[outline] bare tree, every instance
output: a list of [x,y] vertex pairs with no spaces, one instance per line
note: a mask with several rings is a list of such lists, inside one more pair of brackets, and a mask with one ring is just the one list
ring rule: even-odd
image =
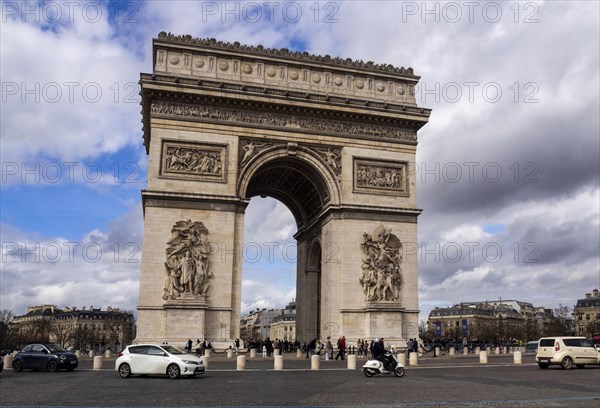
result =
[[572,317],[572,307],[560,305],[554,309],[554,316],[551,321],[544,335],[549,336],[566,336],[574,334],[574,321]]
[[73,339],[74,331],[70,324],[66,324],[57,320],[51,327],[50,334],[54,337],[54,341],[63,347],[67,347],[67,345],[71,345],[72,339]]

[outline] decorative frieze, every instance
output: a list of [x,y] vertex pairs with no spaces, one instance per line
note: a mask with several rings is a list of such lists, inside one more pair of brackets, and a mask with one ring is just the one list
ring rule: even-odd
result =
[[395,301],[399,299],[400,289],[402,284],[401,267],[402,257],[401,252],[402,248],[402,244],[398,237],[381,225],[370,234],[365,232],[360,243],[360,247],[363,254],[362,261],[362,274],[359,280],[363,288],[367,302],[382,301]]
[[[192,77],[240,81],[249,84],[263,84],[291,90],[302,90],[349,97],[357,97],[412,105],[416,105],[415,88],[418,78],[414,74],[412,68],[396,67],[390,64],[381,64],[324,56],[318,56],[307,53],[291,52],[286,49],[270,49],[259,46],[247,46],[236,43],[225,43],[210,39],[194,39],[189,36],[177,36],[162,32],[159,36],[156,46],[155,73],[161,72]],[[193,45],[194,51],[181,49],[181,43]],[[239,57],[240,50],[246,53],[244,58]]]
[[227,155],[227,145],[222,145],[187,143],[168,140],[163,140],[162,150],[161,171],[161,176],[181,178],[189,178],[204,181],[210,181],[225,182]]
[[378,161],[370,159],[366,159],[354,158],[354,192],[363,193],[389,194],[403,196],[409,196],[407,176],[407,162],[393,161]]
[[383,125],[344,121],[329,118],[323,119],[270,112],[250,111],[231,108],[170,102],[166,101],[154,101],[151,106],[151,115],[155,117],[168,116],[192,118],[229,124],[237,122],[246,125],[257,125],[263,127],[286,129],[300,129],[306,131],[328,133],[343,136],[351,135],[365,137],[416,142],[416,130]]

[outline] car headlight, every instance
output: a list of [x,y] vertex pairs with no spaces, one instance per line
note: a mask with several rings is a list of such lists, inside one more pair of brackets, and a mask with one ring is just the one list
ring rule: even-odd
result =
[[199,365],[199,363],[197,361],[185,360],[182,359],[182,363],[183,362],[187,364],[194,365]]

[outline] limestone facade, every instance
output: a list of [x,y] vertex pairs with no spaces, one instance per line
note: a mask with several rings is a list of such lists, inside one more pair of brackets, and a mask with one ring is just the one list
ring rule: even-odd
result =
[[[271,196],[289,207],[297,223],[297,289],[296,340],[305,341],[318,337],[345,335],[347,339],[382,337],[399,340],[417,336],[418,311],[416,251],[408,251],[402,243],[416,243],[417,218],[421,210],[417,208],[414,169],[418,130],[427,123],[430,110],[415,106],[414,87],[419,80],[412,69],[242,45],[161,33],[153,42],[154,65],[152,74],[141,74],[143,129],[148,161],[148,185],[142,193],[145,223],[138,314],[138,341],[168,341],[180,343],[190,338],[204,338],[214,343],[228,344],[240,335],[240,318],[244,211],[252,196]],[[177,226],[187,222],[203,224],[211,251],[203,257],[197,256],[202,234],[181,233]],[[183,290],[182,281],[193,280],[209,270],[211,275],[208,291]],[[167,254],[170,240],[178,233],[187,244],[182,244]],[[165,286],[176,289],[165,299]]]

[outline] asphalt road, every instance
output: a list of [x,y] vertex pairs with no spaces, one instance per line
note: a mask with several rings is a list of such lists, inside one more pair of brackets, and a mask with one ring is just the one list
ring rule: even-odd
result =
[[211,358],[207,372],[200,377],[171,380],[165,377],[133,377],[122,380],[113,369],[114,361],[105,361],[103,370],[93,372],[91,361],[82,360],[78,369],[73,372],[54,373],[27,371],[16,373],[9,369],[0,374],[0,403],[4,406],[238,406],[358,406],[441,407],[446,408],[469,407],[543,407],[600,408],[600,366],[565,371],[554,367],[542,371],[533,362],[532,357],[524,357],[524,365],[514,365],[510,356],[491,356],[488,365],[481,365],[476,357],[448,357],[420,359],[418,367],[407,367],[404,378],[378,376],[368,379],[358,370],[347,370],[344,361],[321,361],[321,371],[311,371],[308,360],[293,357],[284,359],[284,371],[273,371],[272,360],[247,361],[247,371],[241,372],[235,371],[235,360],[227,360],[221,357]]

